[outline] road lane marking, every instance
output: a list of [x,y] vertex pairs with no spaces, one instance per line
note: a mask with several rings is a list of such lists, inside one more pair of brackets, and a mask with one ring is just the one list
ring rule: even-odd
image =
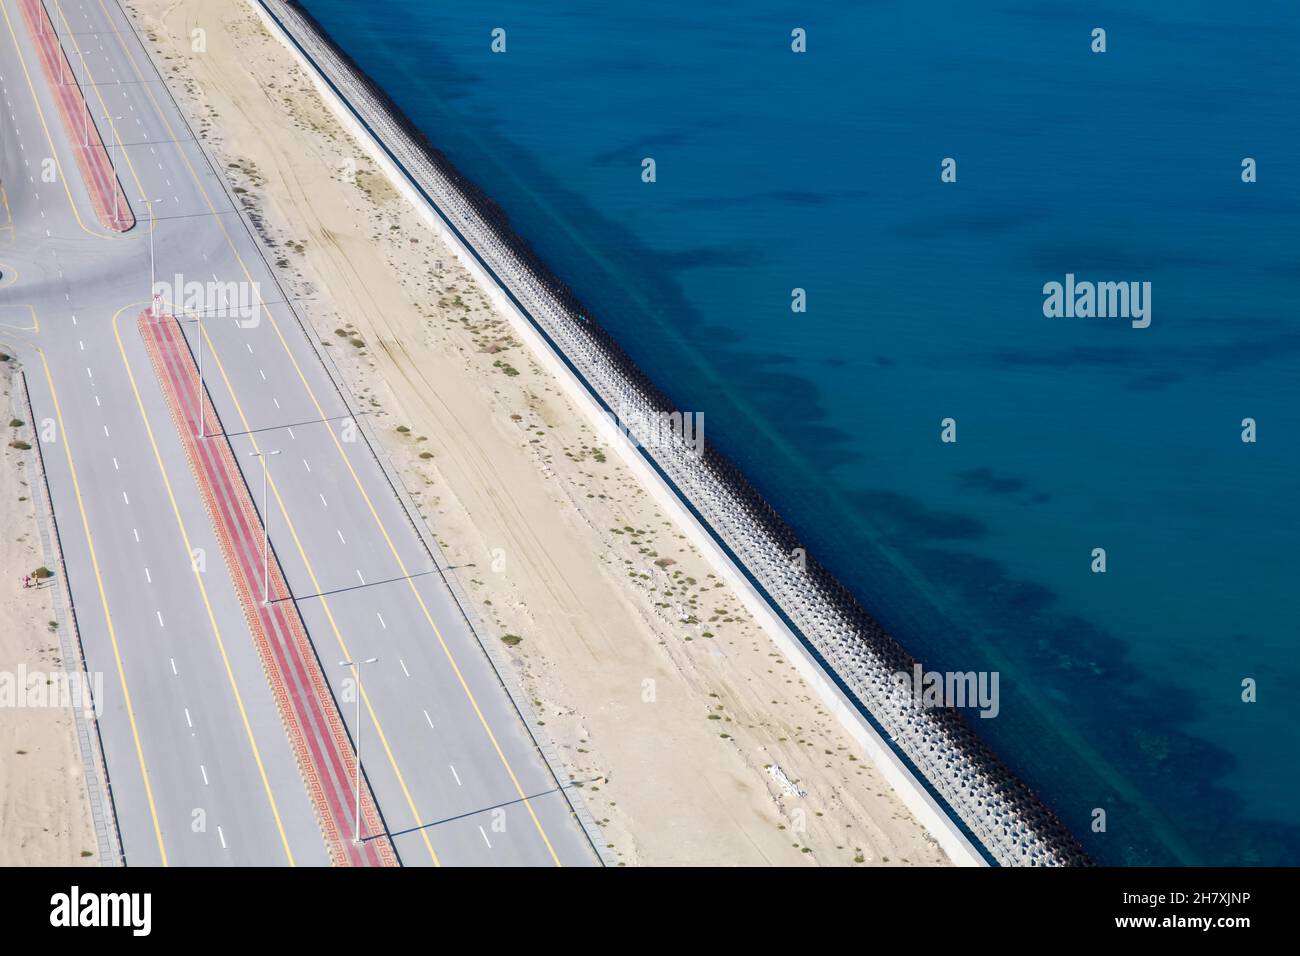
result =
[[434,729],[434,725],[428,712],[426,708],[423,712],[427,722],[431,729]]
[[[89,552],[121,687],[153,827],[162,865],[167,867],[167,857],[154,797],[144,757],[134,710],[123,666],[120,647],[109,609],[102,577],[71,451],[68,433],[61,415],[61,408],[48,363],[42,350],[37,349],[51,396],[66,458]],[[5,9],[0,3],[0,12]]]
[[406,677],[409,678],[411,676],[403,660],[399,658],[399,663]]
[[454,766],[449,764],[449,767],[456,782],[459,786],[463,786],[462,782]]
[[[192,569],[236,704],[273,817],[289,866],[296,865],[274,794],[271,787],[241,693],[235,680],[232,668],[201,573],[197,565],[192,563]],[[167,475],[150,421],[144,407],[137,383],[122,342],[118,323],[121,313],[137,306],[126,306],[114,315],[112,325],[119,352],[161,476],[186,553],[193,554],[194,550],[179,511],[171,483]]]
[[482,825],[479,825],[480,832],[483,837],[484,841],[489,849],[493,848]]
[[[69,206],[80,228],[88,234],[97,238],[118,238],[109,233],[99,233],[89,229],[81,218],[80,213],[71,191],[68,178],[65,174],[47,123],[44,111],[37,96],[29,70],[6,6],[0,3],[0,12],[3,16],[17,52],[20,64],[50,151],[50,157],[54,161],[60,183],[63,187]],[[20,142],[20,150],[25,151],[25,146]],[[50,230],[46,229],[46,236],[50,238]]]

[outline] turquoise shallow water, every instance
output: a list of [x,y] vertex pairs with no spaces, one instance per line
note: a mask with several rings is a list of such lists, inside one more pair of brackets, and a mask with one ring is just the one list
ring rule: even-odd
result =
[[[1300,123],[1300,20],[1292,3],[1118,3],[1081,16],[1067,3],[806,3],[797,10],[766,0],[717,11],[678,1],[655,4],[308,0],[303,4],[453,162],[507,210],[514,224],[681,408],[704,413],[706,437],[724,449],[870,611],[931,668],[1000,671],[1001,715],[975,725],[1103,862],[1289,863],[1300,859],[1300,733],[1287,696],[1300,682],[1296,475],[1300,469]],[[1041,286],[1070,272],[1088,279],[1152,282],[1152,323],[1043,317]],[[790,53],[789,31],[807,29],[809,53]],[[939,182],[940,159],[957,159],[957,183]],[[957,419],[957,443],[938,441],[942,418]],[[1094,26],[1107,28],[1108,52],[1089,52]],[[807,289],[808,312],[790,312],[791,288]],[[1258,160],[1259,182],[1241,183],[1240,161]],[[1242,418],[1258,420],[1259,442],[1240,441]],[[1090,573],[1094,547],[1107,549],[1107,574]],[[1258,703],[1240,702],[1245,677],[1259,681]],[[490,53],[492,28],[506,29],[507,53]],[[658,182],[641,182],[641,159],[656,159]],[[1096,807],[1108,810],[1105,833],[1090,829]]]

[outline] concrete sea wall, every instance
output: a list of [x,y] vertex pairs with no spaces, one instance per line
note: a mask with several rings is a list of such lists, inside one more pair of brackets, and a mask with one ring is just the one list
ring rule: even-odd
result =
[[417,205],[506,314],[543,365],[554,372],[595,425],[726,578],[730,580],[788,658],[864,749],[915,815],[956,862],[977,865],[991,860],[1002,865],[1086,865],[1089,858],[1067,828],[992,752],[954,709],[918,708],[894,675],[912,672],[915,659],[887,634],[835,577],[808,554],[790,528],[730,461],[706,444],[702,452],[678,432],[658,431],[653,442],[635,443],[613,422],[653,422],[675,411],[667,399],[511,227],[503,211],[452,166],[297,5],[283,0],[249,0],[273,33],[299,58],[332,108],[408,199]]

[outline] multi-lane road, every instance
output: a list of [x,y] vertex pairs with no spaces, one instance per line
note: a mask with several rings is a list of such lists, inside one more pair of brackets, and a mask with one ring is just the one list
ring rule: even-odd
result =
[[[191,351],[203,350],[207,389],[260,510],[261,454],[269,453],[268,513],[261,516],[351,737],[358,735],[351,671],[339,661],[377,659],[364,667],[360,712],[363,767],[396,851],[405,865],[594,865],[599,859],[392,488],[240,215],[116,0],[45,0],[104,143],[115,143],[117,172],[138,224],[123,234],[101,226],[16,0],[0,0],[0,184],[0,344],[25,367],[88,669],[104,674],[100,729],[126,861],[133,865],[326,865],[330,857],[214,530],[135,322],[151,300],[150,233],[159,281],[179,276],[217,292],[202,321],[182,320]],[[227,300],[242,291],[258,306],[249,314]]]

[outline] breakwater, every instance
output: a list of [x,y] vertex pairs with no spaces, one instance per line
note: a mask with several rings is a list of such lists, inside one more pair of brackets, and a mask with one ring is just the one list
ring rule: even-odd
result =
[[[915,661],[804,548],[790,529],[732,463],[706,444],[702,453],[689,441],[670,435],[639,451],[708,530],[820,664],[836,688],[903,761],[994,860],[1005,865],[1068,865],[1088,862],[1084,852],[1058,818],[996,758],[954,709],[920,709],[894,675],[912,672]],[[281,0],[250,0],[284,33],[291,45],[318,73],[317,79],[342,103],[361,132],[373,139],[412,191],[435,211],[442,225],[471,256],[516,312],[524,317],[600,406],[626,420],[653,422],[674,412],[671,404],[564,285],[512,229],[504,212],[451,165],[299,7]]]

